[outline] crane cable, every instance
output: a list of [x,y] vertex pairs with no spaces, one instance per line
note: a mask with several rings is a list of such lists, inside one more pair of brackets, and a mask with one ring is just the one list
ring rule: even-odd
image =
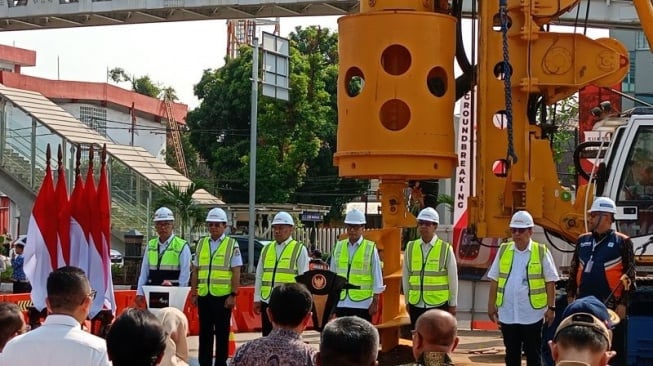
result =
[[506,126],[508,137],[507,158],[506,156],[507,168],[518,161],[518,159],[514,148],[513,133],[513,125],[511,85],[511,79],[512,69],[509,62],[508,38],[507,34],[508,28],[507,0],[499,0],[499,12],[500,16],[503,45],[503,67],[504,87],[506,110]]

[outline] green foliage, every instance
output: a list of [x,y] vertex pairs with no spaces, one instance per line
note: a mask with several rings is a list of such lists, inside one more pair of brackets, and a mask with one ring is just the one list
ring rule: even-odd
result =
[[[283,102],[260,96],[258,106],[257,175],[257,202],[297,202],[333,205],[336,212],[340,212],[339,205],[364,192],[368,185],[367,181],[345,180],[339,178],[332,162],[336,146],[337,106],[337,35],[319,27],[297,28],[290,36],[290,102]],[[252,49],[244,46],[237,58],[230,60],[219,70],[205,70],[201,80],[195,87],[195,94],[203,103],[189,114],[187,120],[190,131],[190,140],[216,173],[220,194],[226,202],[248,202],[249,185],[249,157],[251,73]]]
[[573,162],[573,153],[576,147],[576,140],[578,125],[578,117],[579,111],[578,96],[574,95],[552,106],[548,106],[548,115],[552,117],[553,123],[551,138],[551,147],[553,151],[553,158],[556,165],[559,179],[564,186],[570,187],[576,183],[576,174]]

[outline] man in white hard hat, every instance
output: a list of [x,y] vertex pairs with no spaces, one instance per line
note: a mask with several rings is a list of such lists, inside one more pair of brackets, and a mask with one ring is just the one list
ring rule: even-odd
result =
[[344,221],[346,225],[348,238],[337,242],[333,251],[330,267],[332,271],[347,279],[350,284],[361,287],[357,289],[346,289],[341,291],[340,300],[336,307],[336,317],[357,316],[371,322],[373,316],[378,310],[379,295],[385,290],[379,253],[374,242],[363,238],[363,231],[366,224],[366,217],[361,211],[354,209],[347,213]]
[[[238,242],[225,233],[228,221],[225,211],[220,208],[212,208],[206,218],[206,223],[210,236],[199,239],[193,264],[193,269],[191,277],[191,297],[192,303],[198,306],[199,324],[199,343],[198,358],[200,366],[227,366],[231,314],[236,302],[240,280],[240,269],[243,264]],[[215,353],[215,364],[212,360]]]
[[306,247],[292,238],[292,233],[294,226],[294,221],[291,215],[281,210],[274,217],[272,223],[274,240],[265,246],[261,252],[256,271],[254,297],[254,311],[261,315],[263,336],[267,336],[272,330],[272,324],[267,313],[268,305],[273,288],[282,284],[296,282],[295,277],[308,271],[310,261]]
[[154,218],[155,229],[157,233],[157,237],[150,240],[145,251],[142,263],[137,289],[136,303],[140,306],[145,306],[145,301],[143,287],[145,285],[154,285],[152,286],[178,284],[178,286],[188,286],[190,278],[191,258],[191,253],[190,248],[187,242],[173,233],[174,225],[174,216],[172,211],[166,207],[161,207],[155,211]]
[[430,309],[439,309],[447,311],[455,316],[457,304],[458,284],[457,265],[452,246],[438,237],[436,231],[439,221],[439,216],[436,210],[430,207],[426,207],[418,213],[417,221],[420,238],[407,243],[405,251],[402,272],[402,284],[411,322],[411,328],[415,329],[417,318]]
[[574,254],[571,262],[569,278],[567,285],[567,296],[570,303],[575,299],[593,295],[606,304],[608,308],[614,310],[622,320],[615,328],[612,346],[617,353],[610,363],[617,366],[626,364],[625,356],[625,337],[627,306],[631,285],[635,283],[635,264],[633,244],[629,237],[613,229],[612,226],[615,220],[614,216],[617,212],[615,203],[612,199],[605,197],[596,197],[589,211],[589,227],[591,231],[579,236]]
[[542,366],[542,333],[543,319],[550,325],[555,317],[555,282],[559,279],[557,271],[550,252],[545,245],[537,243],[531,239],[534,224],[532,216],[526,211],[518,211],[512,217],[510,225],[513,240],[501,245],[487,276],[491,280],[488,304],[488,315],[493,322],[499,323],[506,349],[505,366],[520,366],[522,350],[526,353],[528,366]]

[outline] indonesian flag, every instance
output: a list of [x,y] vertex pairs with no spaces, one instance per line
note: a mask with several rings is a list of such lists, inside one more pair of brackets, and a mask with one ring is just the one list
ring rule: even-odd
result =
[[52,212],[56,205],[55,191],[50,164],[50,147],[48,143],[46,154],[46,161],[45,176],[34,203],[28,227],[27,244],[24,250],[24,271],[32,286],[31,298],[34,306],[41,312],[46,306],[47,289],[46,285],[48,276],[54,269],[58,268],[58,236],[57,215]]
[[108,184],[108,180],[106,170],[106,147],[103,147],[100,177],[96,194],[96,202],[97,214],[90,215],[92,223],[91,228],[92,245],[89,245],[89,277],[92,288],[97,291],[97,296],[91,308],[89,315],[91,319],[102,309],[111,309],[115,314],[115,300],[111,275],[110,248],[111,231],[110,226],[110,202]]
[[88,242],[86,232],[91,231],[83,229],[88,226],[87,222],[90,215],[85,199],[84,183],[81,175],[77,169],[74,187],[70,197],[70,250],[71,254],[70,259],[70,265],[80,268],[88,275]]
[[[70,264],[70,254],[71,250],[70,243],[70,205],[68,195],[64,169],[60,159],[59,161],[56,190],[55,188],[56,203],[58,237],[59,243],[59,254],[60,260],[57,267],[62,267]],[[61,157],[61,146],[59,146],[59,153]]]

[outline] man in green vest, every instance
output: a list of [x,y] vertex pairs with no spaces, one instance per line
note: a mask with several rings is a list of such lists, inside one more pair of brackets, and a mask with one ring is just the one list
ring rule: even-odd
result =
[[510,225],[513,240],[501,245],[487,276],[491,280],[488,304],[488,315],[493,322],[499,323],[506,349],[505,366],[520,366],[522,350],[526,353],[528,366],[542,366],[542,333],[543,319],[550,325],[555,317],[555,283],[559,278],[551,253],[544,245],[531,240],[534,224],[532,216],[526,211],[518,211],[512,217]]
[[265,246],[262,250],[256,271],[254,297],[254,312],[261,315],[263,336],[267,336],[272,330],[272,324],[268,316],[267,311],[270,296],[273,288],[282,284],[296,282],[295,277],[308,271],[309,259],[307,248],[292,238],[292,234],[294,227],[294,221],[291,215],[281,210],[273,219],[272,224],[274,240]]
[[379,253],[374,242],[363,238],[363,230],[366,224],[366,217],[361,211],[354,209],[346,213],[345,222],[347,229],[348,239],[337,242],[333,251],[330,267],[332,271],[347,279],[350,284],[361,287],[357,289],[346,289],[341,292],[340,300],[336,307],[336,317],[357,316],[371,322],[373,316],[378,310],[379,295],[385,290]]
[[439,309],[447,311],[455,316],[456,314],[458,287],[457,265],[452,246],[438,237],[436,231],[439,221],[439,216],[436,210],[430,207],[425,207],[418,215],[417,220],[420,239],[408,242],[404,254],[402,273],[402,286],[411,322],[411,328],[415,329],[417,318],[430,309]]
[[150,240],[145,251],[138,282],[136,302],[139,306],[145,306],[145,300],[143,286],[148,285],[154,286],[165,285],[170,286],[175,285],[182,286],[188,286],[190,278],[191,256],[190,248],[188,244],[185,240],[174,235],[174,216],[172,211],[165,207],[161,207],[155,212],[154,219],[155,229],[158,235],[157,237]]
[[[191,299],[193,304],[197,305],[199,318],[199,342],[198,359],[200,366],[223,366],[227,365],[231,314],[236,302],[240,280],[240,269],[243,264],[238,242],[225,233],[228,221],[225,211],[219,208],[212,208],[206,218],[206,223],[210,236],[202,238],[198,243],[191,276]],[[215,355],[215,363],[211,362]],[[215,353],[214,352],[214,337],[215,339]]]

